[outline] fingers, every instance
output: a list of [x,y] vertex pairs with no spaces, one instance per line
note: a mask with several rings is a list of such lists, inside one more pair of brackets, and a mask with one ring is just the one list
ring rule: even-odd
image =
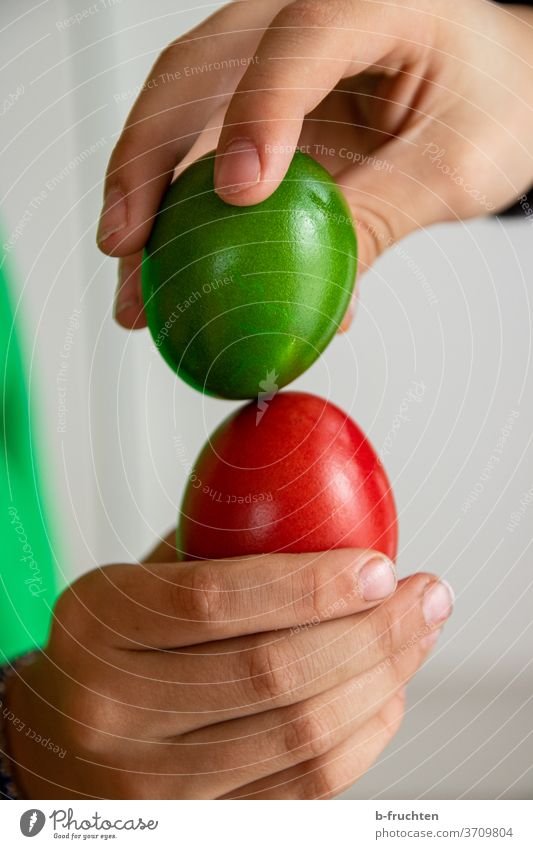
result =
[[[350,77],[375,65],[378,69],[413,63],[428,44],[428,21],[411,10],[391,8],[385,18],[374,4],[333,0],[328,4],[315,0],[299,0],[288,5],[281,0],[230,4],[166,49],[155,64],[133,108],[111,158],[105,182],[104,203],[97,239],[103,252],[126,258],[119,270],[120,281],[115,314],[118,322],[128,329],[145,326],[137,255],[147,241],[155,214],[174,171],[218,113],[229,103],[219,142],[215,174],[216,189],[227,202],[242,205],[257,203],[270,195],[283,178],[298,142],[303,120],[343,77]],[[362,248],[364,266],[375,253],[376,241],[363,225]],[[416,30],[424,19],[423,38]],[[364,188],[359,186],[359,197],[365,199]],[[361,205],[352,198],[354,211]]]
[[151,677],[159,694],[166,688],[168,692],[165,708],[172,708],[171,701],[179,683],[179,704],[173,714],[163,718],[165,732],[169,734],[201,727],[298,703],[318,695],[367,672],[398,654],[402,657],[418,644],[424,652],[428,647],[421,643],[448,618],[453,608],[448,586],[422,573],[405,580],[391,598],[372,611],[330,620],[319,624],[188,648],[186,652],[135,655],[127,663],[147,680]]
[[399,729],[404,713],[404,693],[400,692],[391,698],[388,703],[349,738],[331,751],[313,758],[301,764],[241,787],[221,798],[245,799],[300,799],[304,800],[332,798],[345,790],[363,775],[390,742]]
[[128,329],[138,329],[146,326],[147,322],[140,284],[141,278],[142,252],[137,253],[121,258],[118,265],[118,282],[114,305],[114,316],[118,323]]
[[378,552],[344,549],[314,554],[262,556],[232,560],[175,564],[114,565],[85,575],[65,592],[59,602],[60,615],[75,629],[86,621],[92,629],[98,624],[102,639],[116,646],[141,649],[176,648],[323,620],[370,608],[394,591],[396,580],[393,563]]
[[229,4],[188,34],[174,42],[163,52],[152,69],[134,106],[111,157],[107,172],[104,191],[104,203],[97,236],[98,245],[106,253],[116,256],[128,256],[140,250],[148,238],[153,218],[176,165],[190,148],[216,108],[228,99],[249,62],[253,60],[254,49],[262,31],[278,7],[279,2]]
[[215,189],[225,201],[238,205],[246,205],[262,201],[272,193],[284,177],[297,145],[304,118],[330,91],[346,72],[351,62],[353,32],[348,28],[350,16],[346,4],[333,0],[329,3],[289,3],[274,19],[263,36],[257,50],[257,63],[247,69],[229,105],[219,143],[215,174]]
[[201,771],[208,765],[212,776],[212,784],[217,795],[230,792],[246,782],[252,782],[327,753],[350,737],[373,717],[415,673],[430,649],[419,641],[403,653],[398,653],[368,672],[308,700],[283,708],[211,726],[181,737],[179,742],[187,747],[184,751],[199,761]]
[[[213,725],[196,731],[175,736],[169,741],[168,729],[159,728],[153,714],[117,703],[105,705],[91,691],[82,705],[87,720],[81,738],[92,759],[99,763],[105,763],[112,752],[128,745],[128,762],[146,776],[159,776],[168,785],[187,778],[187,798],[205,798],[207,786],[209,799],[233,792],[244,785],[274,776],[277,781],[279,773],[328,755],[336,757],[335,750],[375,717],[414,673],[429,651],[418,643],[408,651],[356,678],[319,696],[288,707]],[[164,798],[172,798],[172,789],[167,785]]]
[[439,181],[431,171],[431,163],[419,153],[424,147],[423,137],[418,137],[415,143],[406,138],[398,138],[377,149],[374,154],[375,158],[386,163],[382,171],[377,170],[370,164],[351,166],[336,175],[335,180],[343,192],[352,213],[358,235],[358,275],[364,274],[379,255],[414,230],[450,217],[450,208],[446,206],[444,193]]
[[[122,326],[129,330],[138,329],[146,325],[146,318],[142,296],[141,275],[141,267],[142,251],[135,254],[120,258],[117,289],[114,307],[114,318]],[[175,170],[176,176],[197,159],[216,148],[224,114],[224,109],[219,108],[214,112],[204,130]],[[152,562],[165,562],[176,561],[175,542],[174,538],[172,545],[174,553],[171,557],[167,546],[164,551],[164,555],[159,559],[152,557]]]
[[[391,6],[385,15],[378,4],[340,0],[297,0],[282,9],[265,32],[257,49],[258,61],[249,67],[243,76],[229,105],[219,143],[215,174],[215,188],[224,201],[237,205],[255,204],[270,196],[283,178],[297,146],[304,119],[342,79],[362,72],[373,66],[394,68],[413,61],[420,52],[427,50],[429,25],[413,10]],[[416,39],[422,28],[423,33],[420,43]]]
[[[197,799],[228,798],[324,798],[338,794],[364,773],[397,731],[403,714],[403,695],[400,693],[392,698],[379,712],[339,745],[300,764],[285,769],[249,783],[241,783],[239,788],[222,796],[220,789],[224,782],[220,780],[222,774],[209,759],[210,747],[182,738],[174,742],[148,740],[141,744],[140,740],[132,738],[130,729],[126,730],[120,742],[128,742],[127,750],[116,748],[117,735],[84,735],[83,747],[77,749],[84,754],[77,757],[76,771],[91,770],[92,779],[105,782],[111,771],[116,798]],[[228,775],[233,772],[234,754],[229,754],[222,770]],[[247,769],[242,769],[240,782],[246,782]],[[120,769],[115,765],[120,755]]]

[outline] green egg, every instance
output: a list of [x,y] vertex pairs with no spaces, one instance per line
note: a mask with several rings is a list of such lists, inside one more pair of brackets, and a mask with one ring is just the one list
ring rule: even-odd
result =
[[350,212],[342,193],[326,170],[309,156],[297,151],[281,185],[266,201],[252,206],[237,207],[226,204],[213,192],[214,151],[191,165],[167,190],[143,256],[142,273],[143,298],[149,327],[156,346],[170,367],[188,383],[204,393],[230,399],[249,399],[273,388],[282,388],[304,372],[321,354],[339,328],[353,292],[357,263],[357,242]]

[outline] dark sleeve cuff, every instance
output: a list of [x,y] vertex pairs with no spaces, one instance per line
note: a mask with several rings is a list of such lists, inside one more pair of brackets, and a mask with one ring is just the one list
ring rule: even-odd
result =
[[516,200],[516,202],[512,205],[498,214],[499,217],[517,216],[520,215],[525,218],[528,218],[533,215],[533,190],[528,191],[530,192],[524,194]]

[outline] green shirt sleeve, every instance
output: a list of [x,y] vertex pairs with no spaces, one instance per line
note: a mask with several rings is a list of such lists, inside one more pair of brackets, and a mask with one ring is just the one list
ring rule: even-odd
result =
[[46,640],[51,617],[51,609],[57,593],[53,554],[55,547],[52,542],[41,480],[41,462],[36,437],[39,427],[39,412],[32,401],[30,408],[28,389],[19,337],[19,319],[15,318],[10,295],[5,260],[0,271],[0,361],[1,365],[0,490],[0,531],[1,547],[0,570],[0,663],[22,653],[43,645]]

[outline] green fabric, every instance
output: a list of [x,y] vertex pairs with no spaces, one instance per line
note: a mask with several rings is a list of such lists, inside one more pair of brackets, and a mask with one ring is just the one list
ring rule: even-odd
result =
[[1,546],[0,569],[0,662],[42,645],[46,640],[50,622],[51,607],[57,594],[53,556],[53,549],[43,500],[40,460],[35,434],[38,423],[38,414],[29,401],[23,359],[19,341],[19,320],[15,320],[9,290],[5,262],[0,271],[0,341],[1,385],[0,472],[0,532]]

